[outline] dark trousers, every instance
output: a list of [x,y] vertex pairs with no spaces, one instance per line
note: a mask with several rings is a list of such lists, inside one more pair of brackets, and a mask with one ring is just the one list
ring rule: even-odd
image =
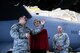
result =
[[46,53],[46,50],[31,50],[31,53]]

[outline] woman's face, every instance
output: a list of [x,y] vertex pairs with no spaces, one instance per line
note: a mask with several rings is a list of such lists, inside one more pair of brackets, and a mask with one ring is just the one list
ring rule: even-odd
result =
[[36,20],[35,19],[34,24],[37,28],[38,27],[40,26],[40,21]]

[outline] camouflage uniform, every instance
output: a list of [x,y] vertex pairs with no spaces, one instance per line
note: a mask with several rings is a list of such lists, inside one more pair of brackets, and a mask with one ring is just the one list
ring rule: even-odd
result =
[[[53,46],[55,53],[68,53],[68,50],[70,42],[68,35],[66,33],[63,33],[59,34],[55,34],[53,38]],[[57,50],[58,47],[61,47],[63,49],[61,51]]]
[[40,32],[42,28],[41,26],[41,28],[37,30],[38,29],[32,30],[31,31],[28,27],[24,26],[24,28],[21,24],[17,23],[18,24],[14,24],[11,28],[10,33],[12,38],[14,38],[13,53],[29,53],[27,52],[30,48],[29,47],[29,42],[27,36],[26,38],[26,33],[30,33],[29,34],[31,33],[35,35],[36,34]]

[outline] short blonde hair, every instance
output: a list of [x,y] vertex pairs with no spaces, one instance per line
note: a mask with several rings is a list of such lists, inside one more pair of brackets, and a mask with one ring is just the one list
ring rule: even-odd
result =
[[62,30],[62,26],[58,26],[57,29],[61,28]]
[[35,19],[34,22],[34,24],[36,20],[37,21],[41,24],[41,21],[39,19]]

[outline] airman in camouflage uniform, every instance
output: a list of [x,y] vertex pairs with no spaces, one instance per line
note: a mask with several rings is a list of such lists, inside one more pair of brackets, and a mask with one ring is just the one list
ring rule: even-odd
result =
[[68,49],[70,44],[70,41],[68,36],[67,33],[63,33],[62,31],[62,27],[60,26],[58,26],[58,33],[54,35],[53,40],[53,46],[55,53],[68,53]]

